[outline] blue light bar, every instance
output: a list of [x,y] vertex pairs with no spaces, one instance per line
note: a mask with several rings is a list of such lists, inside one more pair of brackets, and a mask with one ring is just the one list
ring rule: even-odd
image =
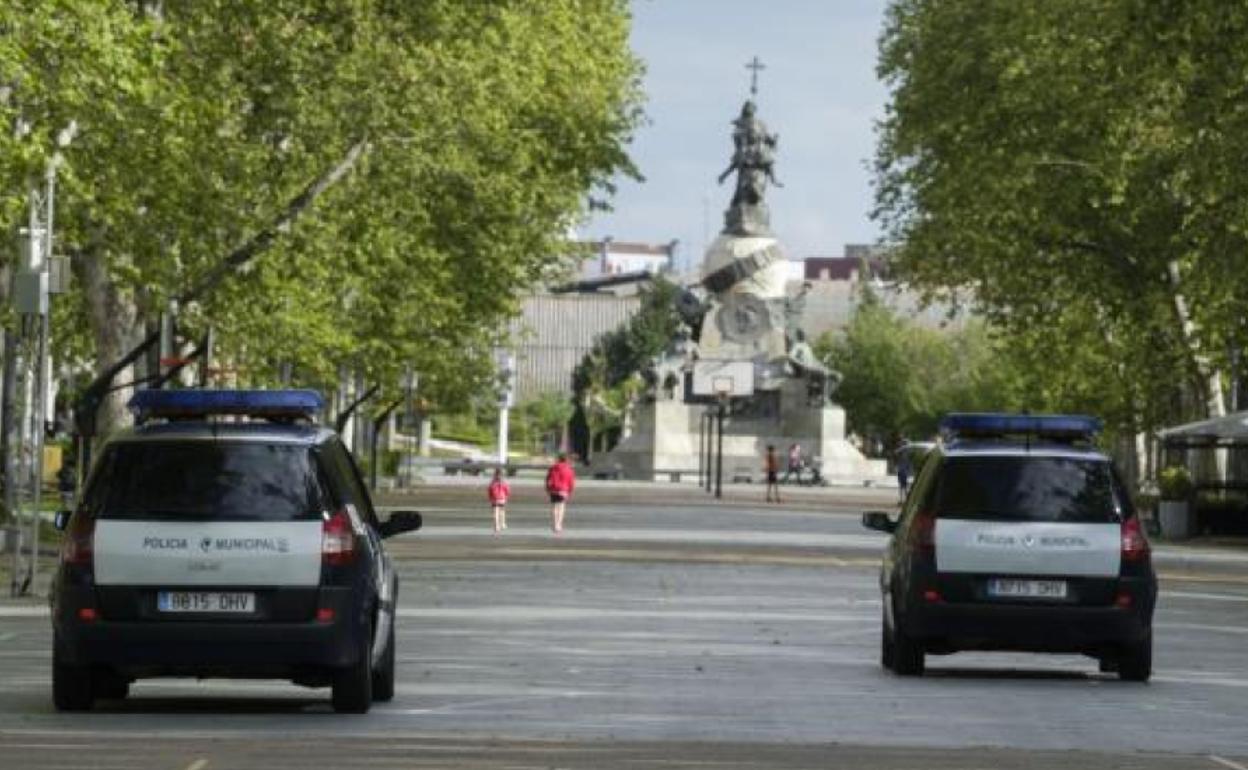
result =
[[1102,422],[1097,418],[1084,415],[1038,415],[991,413],[950,413],[940,421],[940,431],[951,438],[990,437],[1021,435],[1060,440],[1089,440],[1102,430]]
[[323,408],[323,400],[318,392],[310,390],[197,390],[193,389],[173,390],[148,389],[139,391],[130,399],[128,406],[140,421],[152,418],[204,418],[215,415],[239,415],[264,418],[285,419],[310,418]]

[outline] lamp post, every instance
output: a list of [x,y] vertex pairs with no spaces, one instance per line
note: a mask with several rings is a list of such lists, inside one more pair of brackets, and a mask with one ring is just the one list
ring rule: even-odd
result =
[[717,499],[722,498],[723,458],[724,422],[727,410],[728,392],[718,392],[719,402],[716,417],[717,424],[716,453],[716,462],[715,495]]
[[509,412],[514,403],[515,377],[515,370],[516,360],[513,352],[507,350],[502,352],[500,362],[500,371],[501,387],[498,405],[499,411],[497,459],[499,467],[505,469],[507,464],[508,454]]
[[414,462],[414,447],[419,438],[420,426],[418,422],[415,396],[419,383],[419,376],[412,365],[408,364],[405,370],[402,381],[405,404],[405,412],[409,425],[414,427],[417,435],[406,442],[406,451],[402,471],[399,475],[402,482],[401,486],[406,487],[411,484]]
[[[22,263],[16,275],[14,296],[16,308],[23,318],[23,338],[34,336],[33,352],[27,356],[22,366],[21,407],[27,409],[22,422],[18,451],[23,460],[18,475],[20,482],[29,484],[31,505],[29,527],[30,557],[23,577],[20,568],[20,544],[15,545],[11,589],[12,596],[29,593],[37,578],[41,525],[41,500],[47,393],[50,379],[49,340],[50,336],[49,295],[66,291],[69,271],[54,255],[54,222],[57,169],[63,159],[61,152],[73,141],[78,129],[76,122],[72,120],[56,137],[56,148],[46,164],[42,192],[36,184],[31,187],[29,221]],[[20,495],[12,495],[17,507],[21,506]],[[12,356],[16,351],[6,350],[4,355]],[[14,509],[15,523],[19,517]]]

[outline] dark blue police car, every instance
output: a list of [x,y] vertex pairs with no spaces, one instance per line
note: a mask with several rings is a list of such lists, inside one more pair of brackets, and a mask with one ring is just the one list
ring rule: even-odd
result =
[[52,684],[54,705],[61,710],[86,710],[98,699],[124,698],[136,678],[173,676],[288,679],[305,686],[332,688],[332,704],[337,711],[361,713],[393,697],[395,672],[395,605],[399,581],[383,546],[383,539],[421,526],[420,514],[400,511],[383,522],[378,518],[356,464],[337,435],[310,422],[323,403],[312,391],[151,391],[140,392],[130,401],[141,425],[110,440],[99,455],[76,509],[57,518],[65,534],[51,598],[54,633]]
[[1152,668],[1152,620],[1158,587],[1141,521],[1110,459],[1090,446],[1100,422],[1088,417],[1053,415],[952,414],[941,425],[946,441],[928,453],[897,520],[882,511],[863,514],[864,526],[893,534],[885,553],[880,583],[883,601],[881,664],[901,675],[922,675],[927,654],[946,654],[962,650],[994,650],[1082,653],[1099,660],[1101,671],[1116,671],[1123,680],[1148,681]]

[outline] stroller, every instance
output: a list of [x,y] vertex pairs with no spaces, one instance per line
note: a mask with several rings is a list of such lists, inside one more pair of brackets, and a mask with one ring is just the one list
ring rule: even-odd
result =
[[816,456],[803,456],[799,466],[795,470],[795,479],[790,480],[791,473],[786,473],[779,481],[783,484],[795,484],[799,486],[827,486],[827,482],[821,471],[821,458]]
[[799,484],[806,486],[827,486],[827,481],[822,474],[821,469],[822,462],[820,457],[814,456],[803,458],[804,477],[799,475]]

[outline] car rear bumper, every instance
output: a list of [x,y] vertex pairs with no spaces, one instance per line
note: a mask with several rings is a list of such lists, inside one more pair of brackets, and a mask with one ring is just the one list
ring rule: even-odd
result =
[[350,589],[323,589],[319,606],[335,610],[333,621],[281,622],[213,618],[119,621],[102,618],[87,622],[78,617],[79,608],[92,606],[92,593],[88,588],[62,592],[53,615],[59,657],[66,664],[109,667],[136,677],[155,676],[296,677],[305,672],[353,665],[362,650],[361,637],[369,629],[354,601]]
[[962,650],[999,650],[1073,652],[1090,652],[1140,641],[1150,633],[1151,622],[1142,611],[1111,606],[1100,607],[1044,606],[1016,604],[957,604],[934,603],[914,608],[901,620],[902,629],[911,637],[922,641],[934,652]]

